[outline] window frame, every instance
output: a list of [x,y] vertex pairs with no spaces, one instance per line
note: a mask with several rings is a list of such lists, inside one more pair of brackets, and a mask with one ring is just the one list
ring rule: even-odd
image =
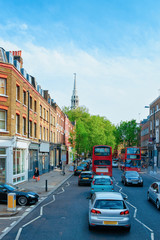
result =
[[[5,78],[1,78],[0,76],[0,81],[3,80],[4,80],[4,85],[3,90],[4,88],[4,93],[0,93],[1,96],[6,96],[7,92],[7,79]],[[0,90],[2,88],[0,83]]]
[[[4,118],[5,124],[5,129],[1,129],[0,127],[0,131],[2,132],[6,132],[7,130],[7,111],[3,109],[0,109],[0,111],[5,113],[5,120]],[[0,121],[3,121],[3,119],[1,120],[0,118]]]

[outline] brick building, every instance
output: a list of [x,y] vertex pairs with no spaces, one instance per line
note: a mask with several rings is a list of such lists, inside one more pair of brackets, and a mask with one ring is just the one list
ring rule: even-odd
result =
[[[40,174],[53,170],[60,162],[61,158],[68,159],[67,162],[70,162],[70,153],[68,153],[65,138],[68,138],[68,128],[67,131],[67,137],[65,133],[65,115],[60,108],[49,95],[48,90],[43,90],[40,85],[38,85],[34,77],[28,74],[23,67],[23,60],[21,56],[21,51],[7,52],[2,48],[0,48],[0,181],[12,183],[22,182],[33,176],[34,167],[39,167]],[[69,119],[67,121],[70,127],[70,131],[73,131],[73,126]]]

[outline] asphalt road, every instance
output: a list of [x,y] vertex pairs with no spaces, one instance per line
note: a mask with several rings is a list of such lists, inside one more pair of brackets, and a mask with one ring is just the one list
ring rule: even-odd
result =
[[121,171],[118,169],[114,169],[113,174],[114,182],[116,191],[120,191],[128,196],[127,202],[129,207],[132,218],[131,229],[129,233],[124,230],[117,228],[98,228],[92,231],[89,231],[88,226],[88,201],[90,187],[78,187],[78,177],[74,176],[71,178],[53,194],[48,197],[44,202],[28,215],[5,236],[2,240],[32,240],[30,239],[39,240],[90,240],[105,239],[111,240],[115,239],[134,240],[160,240],[160,229],[159,227],[160,213],[153,204],[147,201],[147,192],[148,186],[155,180],[151,177],[142,173],[144,181],[144,187],[130,186],[124,186],[121,182]]

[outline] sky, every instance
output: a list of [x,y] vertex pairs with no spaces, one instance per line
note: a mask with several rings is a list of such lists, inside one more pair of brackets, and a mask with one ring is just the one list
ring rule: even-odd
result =
[[22,50],[23,66],[29,74],[35,77],[37,82],[44,90],[48,89],[51,96],[60,107],[67,106],[71,106],[71,98],[73,90],[74,80],[74,73],[76,73],[77,85],[77,90],[79,98],[79,105],[86,107],[91,115],[97,115],[104,116],[114,124],[119,125],[121,121],[129,121],[136,118],[137,123],[146,118],[149,113],[146,107],[160,95],[160,0],[154,0],[64,0],[25,0],[20,1],[16,0],[0,0],[0,47],[2,47],[7,51]]

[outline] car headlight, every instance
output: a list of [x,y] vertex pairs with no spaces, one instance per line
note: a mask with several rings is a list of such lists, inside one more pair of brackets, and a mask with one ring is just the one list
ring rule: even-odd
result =
[[143,182],[143,179],[141,178],[138,179],[140,180],[138,181]]
[[35,198],[35,196],[30,194],[26,194],[30,197]]

